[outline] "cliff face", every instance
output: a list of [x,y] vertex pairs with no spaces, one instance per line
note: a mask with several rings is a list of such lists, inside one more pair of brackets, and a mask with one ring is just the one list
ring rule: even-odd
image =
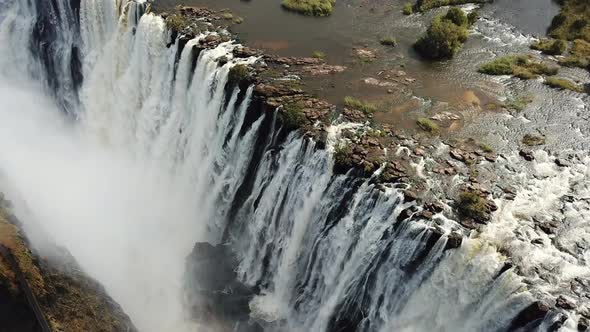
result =
[[[55,254],[50,258],[33,251],[20,229],[17,220],[8,211],[6,202],[2,202],[0,209],[0,243],[12,253],[26,281],[37,300],[52,330],[65,332],[96,331],[112,332],[121,331],[136,331],[129,318],[122,310],[106,293],[101,285],[84,274],[66,250],[55,247]],[[23,289],[18,281],[16,273],[4,255],[0,255],[0,326],[0,332],[16,332],[41,331],[34,314],[26,299]]]

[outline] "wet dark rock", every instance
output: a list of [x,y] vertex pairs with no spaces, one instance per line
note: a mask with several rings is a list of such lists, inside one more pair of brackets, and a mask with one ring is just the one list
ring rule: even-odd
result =
[[428,202],[424,204],[424,208],[434,213],[440,213],[444,211],[444,205],[440,202]]
[[496,278],[498,277],[515,266],[514,265],[510,260],[506,261],[502,267],[498,272],[496,276]]
[[557,319],[554,322],[547,330],[547,332],[555,332],[559,331],[564,324],[567,320],[568,317],[566,315],[560,314],[559,314]]
[[397,221],[400,222],[409,218],[416,212],[417,212],[417,208],[415,206],[411,206],[401,211],[397,218]]
[[519,153],[520,156],[527,161],[532,161],[535,159],[532,151],[528,150],[520,150]]
[[565,159],[559,158],[558,157],[555,161],[555,164],[560,167],[567,167],[571,166],[571,162]]
[[537,301],[525,308],[513,319],[510,326],[508,330],[513,331],[524,327],[541,320],[546,316],[549,311],[549,306],[543,302]]
[[578,321],[577,330],[581,332],[584,332],[589,330],[590,328],[590,320],[584,317],[581,317]]
[[556,300],[556,306],[565,310],[572,310],[576,309],[576,308],[575,304],[571,301],[562,296],[559,296]]
[[410,190],[406,190],[403,192],[404,196],[404,200],[405,202],[409,202],[416,201],[418,197],[416,192]]
[[186,290],[187,298],[194,319],[201,321],[217,320],[224,321],[248,321],[250,312],[249,303],[255,294],[255,290],[241,283],[237,279],[236,268],[237,262],[229,247],[222,245],[214,246],[208,243],[197,243],[187,259],[186,271]]
[[462,234],[456,232],[452,232],[448,237],[446,245],[444,250],[446,250],[458,248],[461,246],[463,238]]

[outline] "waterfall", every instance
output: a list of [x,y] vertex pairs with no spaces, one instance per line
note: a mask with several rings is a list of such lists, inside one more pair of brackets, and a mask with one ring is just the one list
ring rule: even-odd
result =
[[[238,258],[237,274],[241,282],[261,290],[250,304],[253,318],[266,323],[269,330],[310,331],[466,331],[547,330],[557,320],[555,314],[519,327],[512,322],[535,298],[515,270],[507,267],[508,259],[489,238],[466,238],[460,248],[448,249],[448,236],[459,225],[438,215],[432,220],[400,217],[402,211],[415,203],[405,203],[399,187],[377,187],[372,180],[333,174],[331,149],[321,149],[297,132],[285,133],[275,114],[255,108],[253,87],[232,87],[228,82],[229,69],[237,64],[253,64],[259,58],[234,59],[235,42],[226,42],[207,50],[198,43],[210,33],[202,34],[184,44],[172,36],[161,17],[146,12],[144,1],[84,0],[78,6],[75,1],[14,0],[2,5],[1,46],[2,84],[16,75],[32,77],[23,88],[42,99],[40,106],[10,95],[4,96],[2,106],[24,107],[24,114],[14,114],[3,107],[2,121],[13,129],[0,132],[0,150],[7,151],[0,159],[0,185],[15,202],[20,217],[44,228],[58,243],[67,247],[90,275],[100,280],[142,331],[192,331],[201,328],[189,320],[182,293],[185,259],[197,241],[230,244]],[[44,36],[37,33],[48,20],[59,23]],[[26,62],[17,60],[33,49]],[[29,82],[45,82],[41,87]],[[28,42],[18,36],[31,36]]]

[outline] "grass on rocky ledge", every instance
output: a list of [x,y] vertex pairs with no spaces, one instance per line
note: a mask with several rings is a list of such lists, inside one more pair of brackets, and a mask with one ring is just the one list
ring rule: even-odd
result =
[[301,128],[306,123],[307,119],[303,111],[303,105],[298,102],[294,102],[283,105],[283,112],[280,113],[281,119],[284,126],[287,130],[295,130]]
[[575,92],[582,93],[584,92],[584,88],[581,86],[569,80],[560,78],[552,77],[546,79],[544,83],[549,86],[556,89],[566,90],[570,90]]
[[486,200],[475,193],[465,191],[460,194],[458,199],[456,203],[458,213],[461,217],[466,218],[472,219],[478,221],[485,220],[488,212],[488,209],[486,204]]
[[248,77],[250,74],[250,72],[247,66],[243,64],[239,64],[234,66],[229,70],[228,77],[228,82],[231,84],[237,84]]
[[283,0],[282,5],[285,9],[309,16],[329,16],[332,12],[335,4],[335,0]]
[[546,64],[536,60],[532,57],[527,55],[510,55],[506,56],[503,56],[483,65],[479,68],[479,72],[490,75],[511,75],[523,79],[532,79],[543,75],[550,76],[556,75],[558,73],[559,67]]
[[549,36],[557,39],[570,40],[581,39],[590,42],[590,1],[586,0],[558,0],[562,7],[560,12],[552,21],[549,30]]
[[344,99],[344,105],[352,109],[359,110],[363,112],[364,114],[368,115],[373,113],[377,111],[377,106],[373,104],[365,102],[350,96],[346,96]]
[[567,48],[567,44],[565,41],[557,39],[557,40],[546,39],[542,39],[536,42],[531,45],[531,49],[538,50],[545,54],[550,55],[560,55],[565,52]]
[[505,107],[509,109],[514,111],[519,112],[523,111],[526,107],[528,105],[533,102],[534,98],[533,96],[529,95],[522,95],[524,96],[519,96],[515,98],[508,99],[505,104]]
[[440,129],[438,125],[431,120],[427,118],[421,118],[417,119],[416,124],[423,130],[429,133],[434,134],[438,133]]

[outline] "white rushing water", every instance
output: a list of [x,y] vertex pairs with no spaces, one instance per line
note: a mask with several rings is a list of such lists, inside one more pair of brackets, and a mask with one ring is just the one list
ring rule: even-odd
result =
[[[292,133],[282,141],[272,113],[247,121],[253,88],[225,90],[229,69],[237,63],[251,63],[258,59],[233,59],[231,41],[198,53],[195,47],[204,34],[188,42],[178,57],[179,41],[167,48],[170,36],[161,17],[143,13],[146,4],[111,0],[87,0],[80,3],[80,42],[64,38],[61,45],[81,44],[83,81],[71,116],[66,116],[62,107],[74,105],[48,96],[42,82],[28,77],[42,66],[28,54],[29,41],[37,12],[24,1],[1,2],[0,49],[0,121],[0,185],[14,202],[31,235],[40,226],[58,243],[65,245],[90,275],[101,282],[142,331],[204,331],[208,328],[188,322],[182,300],[185,259],[197,241],[230,242],[239,257],[238,275],[241,281],[262,290],[250,303],[254,318],[269,322],[268,330],[327,331],[353,326],[361,331],[506,331],[514,317],[534,300],[532,294],[558,294],[548,283],[536,289],[511,270],[503,271],[508,258],[499,252],[509,251],[520,268],[531,268],[550,259],[562,270],[549,274],[564,284],[576,278],[588,278],[588,252],[571,256],[525,246],[529,237],[519,237],[515,219],[536,195],[554,199],[574,182],[587,181],[588,172],[580,166],[570,175],[546,172],[545,182],[522,181],[523,190],[514,202],[501,205],[493,223],[455,250],[445,250],[449,232],[459,226],[437,215],[433,221],[397,220],[402,210],[410,206],[396,188],[378,189],[369,181],[332,173],[331,149],[316,149],[313,142]],[[577,242],[588,241],[588,217],[582,206],[565,213],[575,216],[577,233],[565,228],[557,238],[562,247],[575,248]],[[336,144],[339,130],[331,127],[329,145]],[[55,75],[69,77],[71,69],[58,66]],[[556,189],[551,196],[538,192],[543,187]],[[552,202],[536,202],[555,213]],[[549,317],[539,329],[546,330],[554,317]],[[222,66],[216,60],[224,55],[230,61]],[[565,326],[573,328],[577,318],[572,316]],[[525,271],[526,278],[536,273]],[[260,160],[252,160],[259,151]]]

